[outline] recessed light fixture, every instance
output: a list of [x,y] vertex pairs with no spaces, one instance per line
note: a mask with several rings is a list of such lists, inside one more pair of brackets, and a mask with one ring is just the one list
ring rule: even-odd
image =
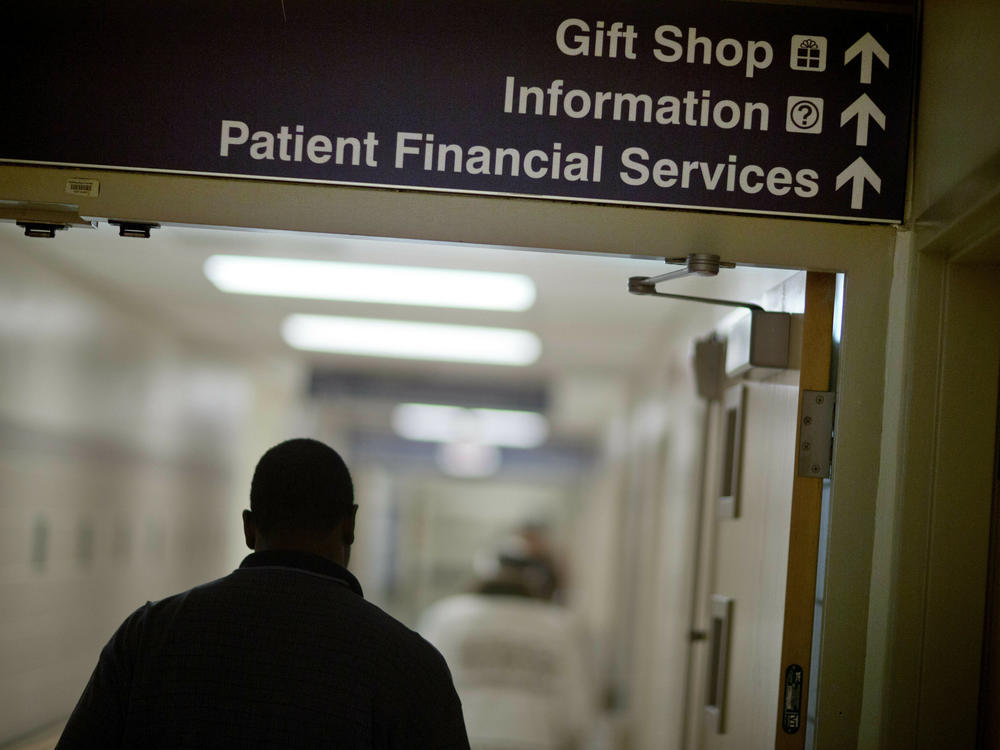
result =
[[523,274],[281,258],[229,255],[212,255],[204,263],[204,274],[219,290],[232,293],[344,301],[510,311],[524,311],[534,304],[536,293],[533,281]]
[[544,416],[536,412],[527,411],[464,407],[432,404],[404,403],[394,408],[392,420],[393,427],[397,434],[407,439],[452,444],[473,444],[526,449],[536,447],[544,443],[548,435],[548,423]]
[[535,362],[541,354],[541,343],[535,334],[526,330],[426,323],[405,321],[302,314],[292,314],[285,319],[282,326],[282,335],[288,344],[296,349],[356,355],[514,366],[526,366]]

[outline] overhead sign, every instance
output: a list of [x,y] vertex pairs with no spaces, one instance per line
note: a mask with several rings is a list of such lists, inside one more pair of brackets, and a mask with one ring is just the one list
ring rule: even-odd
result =
[[109,0],[100,8],[73,0],[35,0],[9,9],[8,28],[24,30],[17,41],[3,46],[7,115],[0,123],[0,161],[490,194],[877,222],[899,222],[904,204],[915,56],[913,8],[873,11],[722,0],[579,1],[447,0],[424,2],[350,0]]

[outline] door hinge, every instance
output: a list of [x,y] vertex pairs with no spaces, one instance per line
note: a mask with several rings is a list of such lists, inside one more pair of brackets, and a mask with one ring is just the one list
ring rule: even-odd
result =
[[802,395],[801,416],[797,457],[797,475],[803,477],[812,477],[825,478],[830,476],[832,460],[836,392],[803,390]]

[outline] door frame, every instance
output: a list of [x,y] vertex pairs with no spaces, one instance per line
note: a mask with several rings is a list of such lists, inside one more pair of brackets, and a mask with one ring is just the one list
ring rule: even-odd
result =
[[[818,680],[817,740],[821,746],[854,747],[862,717],[871,573],[879,483],[886,345],[898,226],[852,224],[541,200],[169,175],[0,165],[0,218],[12,219],[32,206],[64,211],[83,217],[236,228],[253,228],[492,245],[500,247],[670,258],[693,252],[713,253],[738,264],[845,273],[845,300],[839,367],[839,402],[822,625],[822,644],[814,672]],[[99,196],[72,198],[79,203],[66,205],[66,179],[83,176],[100,180]]]
[[898,256],[894,332],[888,344],[891,358],[900,364],[887,386],[886,416],[869,621],[866,691],[860,745],[867,747],[893,746],[923,748],[976,746],[988,565],[988,552],[1000,361],[1000,191],[978,202],[970,199],[969,185],[959,185],[922,215]]

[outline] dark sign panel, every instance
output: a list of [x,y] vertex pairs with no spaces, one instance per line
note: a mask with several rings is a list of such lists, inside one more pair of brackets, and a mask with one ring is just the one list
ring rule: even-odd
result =
[[419,2],[356,0],[174,0],[36,1],[8,9],[8,26],[18,37],[3,48],[7,113],[0,125],[0,160],[6,161],[463,192],[869,221],[901,221],[904,201],[914,62],[914,21],[910,7],[891,12],[716,0],[597,2],[491,0]]

